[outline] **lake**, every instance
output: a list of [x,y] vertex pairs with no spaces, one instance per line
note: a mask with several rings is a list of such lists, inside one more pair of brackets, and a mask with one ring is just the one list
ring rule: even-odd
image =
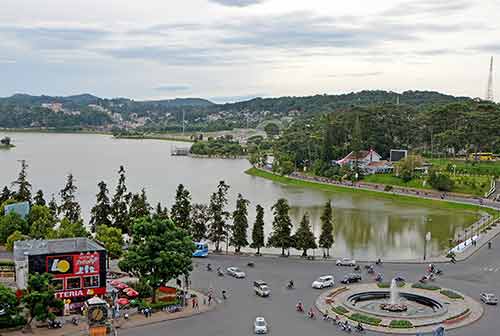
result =
[[[234,210],[235,200],[239,192],[252,202],[248,221],[253,224],[255,204],[261,204],[265,209],[266,235],[272,230],[272,214],[270,209],[277,199],[283,197],[288,200],[292,208],[290,212],[293,223],[297,226],[303,214],[307,212],[310,216],[311,224],[316,235],[320,233],[320,219],[322,208],[327,200],[333,200],[335,224],[335,245],[330,255],[360,258],[376,257],[400,259],[420,258],[423,254],[425,233],[431,231],[432,239],[428,246],[428,255],[440,255],[448,246],[448,239],[475,221],[479,216],[474,212],[443,209],[418,205],[355,193],[334,193],[283,185],[257,177],[248,176],[243,172],[251,166],[247,160],[208,159],[170,156],[172,146],[188,146],[189,144],[158,140],[137,140],[115,139],[109,135],[33,133],[8,133],[16,147],[10,150],[0,150],[0,187],[8,185],[17,178],[20,166],[18,160],[26,160],[29,166],[28,175],[33,187],[33,193],[39,189],[43,189],[47,201],[64,187],[67,173],[73,173],[78,187],[77,197],[82,207],[84,218],[88,221],[90,209],[94,205],[98,182],[104,180],[113,194],[118,177],[117,172],[120,165],[125,166],[128,191],[137,192],[144,188],[153,207],[159,201],[170,207],[174,200],[177,185],[182,183],[191,191],[193,202],[207,203],[220,180],[225,180],[230,186],[230,211]],[[313,253],[320,254],[319,248]]]

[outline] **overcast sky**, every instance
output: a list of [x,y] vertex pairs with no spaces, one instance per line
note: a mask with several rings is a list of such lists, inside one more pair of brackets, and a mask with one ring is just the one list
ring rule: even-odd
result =
[[[184,97],[206,97],[220,102],[263,96],[334,94],[366,89],[405,90],[435,90],[456,95],[485,97],[489,57],[496,56],[500,68],[500,0],[348,0],[83,0],[0,0],[0,97],[20,92],[34,94],[63,95],[89,93],[104,97],[129,97],[137,99]],[[495,97],[500,97],[500,76],[496,75]]]

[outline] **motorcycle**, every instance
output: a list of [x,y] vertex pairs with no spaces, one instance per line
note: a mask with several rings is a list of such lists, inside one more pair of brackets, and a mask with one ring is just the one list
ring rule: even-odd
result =
[[375,281],[378,282],[382,282],[383,280],[383,275],[379,273],[375,278]]
[[302,304],[297,304],[296,307],[296,311],[299,312],[303,313],[304,311]]
[[248,262],[247,265],[249,267],[254,267],[254,265],[255,267],[254,262]]
[[222,292],[222,296],[225,301],[227,298],[226,292],[224,289]]
[[365,332],[364,331],[364,329],[360,324],[355,327],[356,332],[361,333]]
[[208,271],[212,271],[212,269],[211,264],[207,264],[206,270]]
[[340,326],[342,331],[344,331],[349,333],[353,330],[352,329],[349,323],[347,321],[343,323],[341,322]]
[[291,280],[289,283],[288,281],[287,288],[288,289],[294,289],[294,284]]
[[62,322],[57,320],[49,320],[48,323],[48,327],[49,329],[53,329],[62,328]]
[[360,267],[358,264],[354,269],[354,271],[360,271]]
[[217,269],[217,275],[221,277],[225,276],[224,275],[224,273],[219,269]]
[[442,275],[443,273],[443,271],[439,269],[435,269],[434,274],[437,275]]
[[380,258],[376,261],[376,265],[382,265],[382,261]]
[[72,317],[71,322],[73,325],[78,326],[80,321],[78,317],[74,316],[76,317]]
[[309,311],[307,315],[307,318],[313,320],[317,319],[316,318],[315,314],[313,313],[315,312]]

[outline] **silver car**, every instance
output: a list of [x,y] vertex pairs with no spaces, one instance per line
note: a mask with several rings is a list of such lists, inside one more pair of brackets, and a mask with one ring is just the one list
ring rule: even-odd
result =
[[336,264],[338,266],[355,266],[356,264],[356,260],[347,258],[337,259]]
[[254,333],[257,334],[267,334],[268,330],[267,322],[266,321],[264,317],[256,317],[255,321],[254,322]]
[[489,293],[483,293],[480,295],[481,301],[482,301],[486,304],[497,305],[498,303],[498,299],[495,294]]
[[232,276],[236,278],[245,278],[246,274],[238,268],[236,267],[230,267],[226,269],[227,273]]

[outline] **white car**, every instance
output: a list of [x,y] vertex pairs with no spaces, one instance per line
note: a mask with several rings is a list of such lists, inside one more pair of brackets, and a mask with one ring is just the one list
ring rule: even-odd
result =
[[325,275],[320,277],[312,283],[312,288],[321,289],[327,287],[332,287],[334,284],[334,277],[331,275]]
[[238,268],[236,267],[230,267],[226,269],[227,273],[231,276],[235,277],[236,278],[245,278],[246,274]]
[[264,317],[256,317],[255,321],[254,322],[254,333],[257,334],[267,334],[268,330],[267,323]]
[[495,305],[498,304],[498,299],[495,294],[489,293],[482,293],[480,297],[483,302],[487,304]]
[[338,266],[355,266],[356,264],[356,260],[347,258],[337,259],[336,264]]

